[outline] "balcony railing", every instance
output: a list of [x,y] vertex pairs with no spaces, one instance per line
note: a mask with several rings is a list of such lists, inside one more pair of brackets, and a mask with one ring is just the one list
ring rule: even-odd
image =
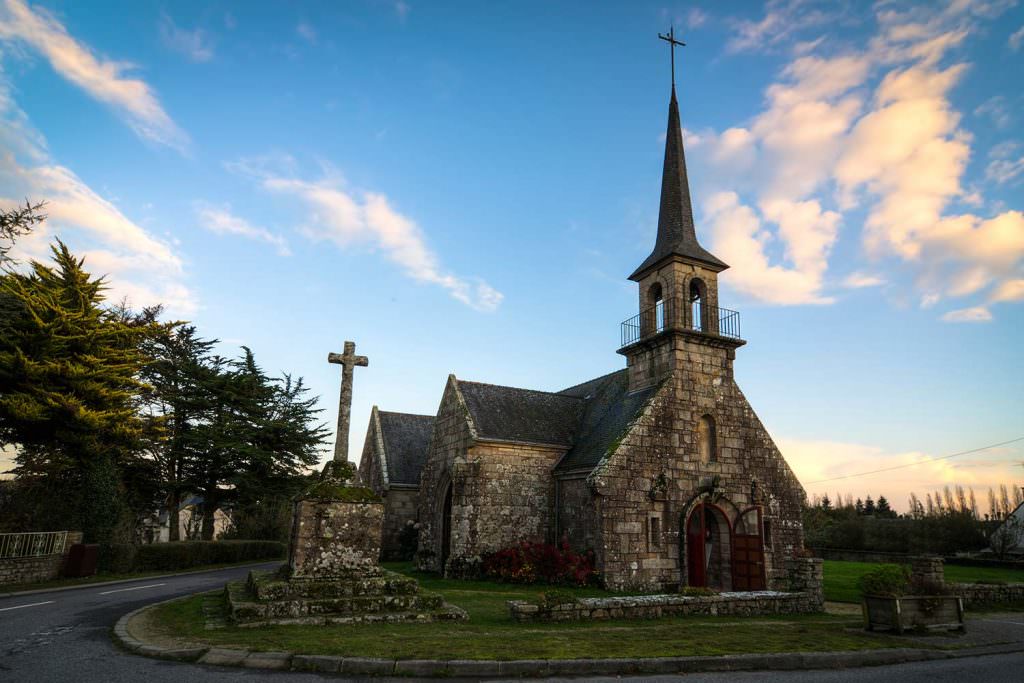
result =
[[0,558],[11,558],[32,557],[59,554],[64,552],[68,531],[59,531],[57,532],[14,533],[0,534]]
[[734,339],[741,339],[739,312],[730,309],[706,307],[699,300],[687,306],[679,307],[674,300],[661,300],[655,305],[628,319],[621,324],[621,348],[671,328],[698,331]]

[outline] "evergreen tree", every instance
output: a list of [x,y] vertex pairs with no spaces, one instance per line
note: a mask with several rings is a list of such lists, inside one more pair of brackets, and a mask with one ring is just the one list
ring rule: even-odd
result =
[[195,470],[194,464],[204,449],[195,432],[197,425],[208,417],[209,401],[203,393],[210,376],[209,356],[215,342],[198,338],[195,327],[182,323],[156,325],[143,341],[142,348],[148,360],[141,374],[148,386],[143,395],[143,415],[149,428],[146,451],[155,465],[169,519],[169,538],[173,541],[180,540],[179,509],[185,494],[199,488],[190,476]]
[[865,499],[864,505],[863,514],[870,516],[875,514],[876,508],[875,502],[869,494]]
[[827,511],[831,510],[831,501],[826,493],[824,494],[820,502],[820,506],[823,510]]
[[32,229],[43,222],[46,217],[41,212],[44,206],[42,202],[34,204],[26,201],[25,206],[7,210],[0,210],[0,264],[3,264],[9,260],[9,253],[16,239],[30,233]]
[[861,515],[864,514],[864,505],[863,501],[858,497],[854,505],[854,509],[857,515]]
[[104,305],[104,279],[92,277],[61,241],[52,248],[54,267],[32,261],[29,273],[5,272],[0,276],[0,288],[10,305],[10,312],[0,322],[0,444],[16,444],[20,447],[15,474],[20,477],[33,477],[63,484],[68,525],[81,527],[89,541],[110,541],[124,511],[119,469],[133,457],[142,437],[142,424],[136,412],[135,398],[141,387],[138,376],[143,360],[137,347],[144,330],[127,324]]
[[877,502],[876,513],[879,517],[888,518],[896,516],[892,509],[888,501],[884,495],[880,495]]

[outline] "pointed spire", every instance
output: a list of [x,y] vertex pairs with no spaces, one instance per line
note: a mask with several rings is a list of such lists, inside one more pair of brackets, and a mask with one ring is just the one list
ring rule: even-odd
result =
[[657,236],[655,247],[651,254],[628,279],[639,281],[648,270],[667,258],[674,255],[697,261],[714,270],[719,271],[729,268],[726,264],[700,246],[696,238],[684,153],[680,119],[675,89],[673,85],[670,101]]

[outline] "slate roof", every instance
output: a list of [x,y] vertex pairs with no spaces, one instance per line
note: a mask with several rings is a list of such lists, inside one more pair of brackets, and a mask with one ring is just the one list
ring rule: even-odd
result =
[[567,446],[571,445],[582,403],[579,398],[546,392],[459,380],[458,385],[469,410],[480,438]]
[[628,425],[637,415],[656,387],[629,394],[627,370],[623,369],[556,393],[552,393],[458,380],[458,384],[477,429],[479,438],[567,446],[569,450],[559,465],[558,470],[593,468],[624,433]]
[[393,484],[419,485],[421,472],[426,459],[435,416],[378,411],[388,471],[388,481]]
[[658,228],[656,243],[653,251],[628,279],[639,281],[647,271],[666,258],[675,255],[703,262],[716,270],[724,270],[729,266],[703,248],[697,241],[687,175],[680,120],[675,90],[673,85],[670,102],[664,161]]
[[573,446],[556,468],[561,471],[595,467],[613,444],[623,436],[629,423],[635,419],[647,401],[657,391],[657,386],[628,394],[628,371],[624,369],[562,391],[561,394],[580,397],[584,403],[584,408],[577,427],[577,434]]

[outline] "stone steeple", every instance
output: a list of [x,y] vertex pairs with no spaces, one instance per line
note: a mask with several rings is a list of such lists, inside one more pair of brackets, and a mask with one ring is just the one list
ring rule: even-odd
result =
[[687,261],[696,261],[708,269],[718,273],[729,266],[703,248],[698,242],[696,237],[686,168],[679,112],[675,89],[673,84],[670,102],[664,161],[658,228],[656,243],[653,251],[628,279],[639,282],[651,270],[672,257],[679,257]]

